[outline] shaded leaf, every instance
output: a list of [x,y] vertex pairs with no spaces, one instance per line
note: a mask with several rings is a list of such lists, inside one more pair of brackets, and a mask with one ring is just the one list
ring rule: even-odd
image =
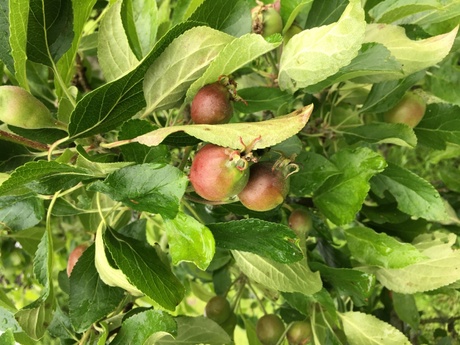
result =
[[27,56],[30,60],[50,66],[55,62],[59,60],[62,56],[71,46],[74,35],[72,23],[73,19],[72,2],[69,0],[30,0],[29,16],[27,27]]
[[323,156],[313,152],[305,152],[305,151],[295,158],[295,163],[299,165],[300,171],[290,176],[291,193],[295,195],[302,196],[310,195],[324,183],[329,177],[340,174],[340,172],[336,166],[326,158]]
[[70,286],[69,301],[69,307],[71,322],[76,332],[82,332],[87,329],[94,323],[101,319],[116,308],[124,297],[124,292],[122,289],[113,287],[107,285],[101,280],[94,264],[95,246],[91,245],[86,249],[78,260],[73,269],[69,281]]
[[446,144],[449,143],[460,145],[460,119],[457,114],[460,110],[460,106],[454,106],[441,103],[429,104],[424,116],[421,121],[414,130],[420,144],[434,149],[441,150],[446,149]]
[[250,32],[251,30],[251,18],[249,5],[246,1],[238,0],[221,0],[217,2],[213,0],[205,0],[192,14],[189,19],[194,21],[207,23],[211,27],[237,37],[241,36]]
[[343,296],[350,296],[355,304],[358,306],[363,306],[368,303],[368,299],[371,295],[375,286],[375,277],[374,275],[347,268],[335,268],[317,263],[311,263],[311,268],[320,272],[322,279],[328,282]]
[[301,250],[294,244],[295,234],[291,229],[284,225],[265,221],[257,219],[245,219],[243,220],[220,223],[208,224],[208,226],[214,236],[217,246],[226,249],[236,250],[250,252],[270,259],[280,263],[292,263],[301,260],[303,257]]
[[371,181],[372,191],[383,199],[385,192],[391,193],[395,198],[398,204],[398,209],[401,211],[416,217],[420,217],[429,220],[444,220],[447,216],[444,204],[438,192],[430,183],[408,170],[393,164],[389,163],[387,168],[380,174],[373,177]]
[[402,79],[383,82],[375,84],[373,86],[359,112],[384,112],[394,107],[402,98],[408,89],[421,80],[425,75],[425,70],[408,76]]
[[0,197],[0,223],[5,226],[14,231],[16,231],[30,228],[39,223],[43,219],[45,212],[43,200],[36,197],[35,195],[26,194],[19,196],[6,196]]
[[385,168],[386,164],[385,160],[378,154],[366,148],[360,148],[356,149],[345,149],[338,152],[331,157],[331,162],[343,173],[330,177],[314,192],[313,201],[318,208],[333,222],[338,225],[348,223],[354,219],[357,213],[361,208],[365,198],[370,188],[369,181],[372,176],[380,172]]
[[108,229],[105,233],[105,243],[116,264],[126,276],[130,283],[164,308],[170,310],[174,310],[184,296],[184,288],[181,283],[172,272],[170,267],[163,262],[158,255],[155,248],[148,246],[143,242],[138,241],[125,236]]
[[398,123],[372,123],[356,127],[348,128],[344,128],[344,136],[348,144],[352,145],[359,142],[363,142],[380,144],[385,143],[397,145],[405,147],[414,148],[417,144],[417,138],[413,130],[409,126]]
[[245,100],[247,104],[240,102],[236,102],[233,104],[235,109],[243,113],[253,113],[266,110],[271,110],[276,111],[280,107],[291,100],[292,96],[286,92],[284,92],[277,88],[269,87],[250,87],[246,88],[237,90],[239,96]]
[[188,181],[187,177],[178,169],[170,165],[162,165],[161,164],[143,164],[125,167],[118,170],[111,174],[103,181],[96,181],[88,187],[89,190],[98,191],[109,195],[113,200],[120,201],[132,208],[136,210],[160,214],[166,218],[174,218],[178,211],[180,201],[185,191]]
[[18,168],[11,174],[9,178],[0,185],[0,195],[22,195],[33,191],[40,194],[53,194],[59,190],[71,188],[80,182],[86,180],[94,178],[87,170],[56,162],[57,161],[33,161],[25,164]]

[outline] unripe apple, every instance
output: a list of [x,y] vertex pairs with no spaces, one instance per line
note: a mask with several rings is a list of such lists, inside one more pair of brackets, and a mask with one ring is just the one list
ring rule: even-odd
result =
[[269,4],[265,5],[261,3],[255,7],[251,10],[252,20],[252,31],[265,37],[267,37],[276,33],[282,33],[283,25],[281,16],[279,13],[280,4]]
[[283,322],[277,315],[273,314],[266,314],[259,319],[256,325],[256,335],[260,342],[264,345],[276,345],[279,341],[285,330],[285,326]]
[[288,221],[290,228],[297,234],[299,238],[304,237],[307,233],[311,231],[313,225],[312,220],[310,214],[306,210],[302,208],[298,208],[291,212]]
[[396,106],[391,109],[384,114],[384,120],[389,123],[402,123],[407,125],[413,128],[418,125],[425,113],[426,109],[426,103],[420,95],[416,93],[409,91],[403,97]]
[[249,178],[249,169],[247,169],[247,161],[240,157],[240,152],[232,149],[219,146],[212,144],[205,144],[196,154],[192,162],[189,179],[195,190],[195,192],[203,198],[210,201],[221,201],[226,200],[236,195],[243,190],[247,183]]
[[199,90],[192,101],[190,111],[191,118],[195,124],[221,124],[229,122],[233,114],[233,106],[231,102],[231,96],[226,86],[218,82],[206,85]]
[[209,300],[205,306],[204,315],[219,324],[223,323],[231,316],[232,312],[231,307],[228,301],[224,296],[216,295]]
[[16,86],[4,85],[0,87],[0,121],[13,126],[29,129],[52,128],[56,128],[59,122],[52,116],[50,110],[40,101],[24,89]]
[[290,345],[303,345],[307,344],[310,340],[312,335],[312,331],[311,324],[307,321],[295,321],[288,330],[286,335]]
[[273,163],[267,162],[253,164],[250,168],[249,180],[244,188],[238,195],[238,197],[242,204],[247,208],[254,211],[267,211],[273,209],[284,202],[284,200],[289,191],[289,179],[285,177],[284,173],[280,170],[275,168]]
[[72,252],[70,253],[67,265],[67,275],[70,277],[72,271],[76,263],[83,253],[87,248],[87,244],[81,244],[74,248]]

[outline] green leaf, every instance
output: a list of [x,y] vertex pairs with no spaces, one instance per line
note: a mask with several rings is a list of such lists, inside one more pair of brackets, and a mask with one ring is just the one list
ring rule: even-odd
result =
[[331,177],[325,181],[323,185],[316,190],[313,197],[313,201],[318,208],[333,222],[338,225],[349,223],[355,218],[356,214],[361,208],[365,198],[370,188],[369,181],[372,176],[380,172],[385,168],[386,164],[385,160],[378,154],[367,148],[358,148],[356,149],[345,149],[338,152],[331,157],[331,162],[343,173]]
[[343,324],[343,328],[349,344],[352,345],[392,345],[396,344],[405,345],[411,345],[410,341],[406,338],[404,334],[386,322],[382,321],[371,315],[359,312],[347,312],[340,315]]
[[375,288],[375,277],[373,274],[369,274],[352,269],[342,268],[335,268],[317,263],[311,263],[312,270],[313,269],[320,272],[322,279],[328,282],[343,296],[350,296],[355,304],[358,306],[363,306],[367,304],[368,300]]
[[322,287],[322,283],[318,272],[313,273],[308,267],[305,261],[301,261],[290,264],[282,264],[266,258],[264,258],[252,253],[233,250],[232,253],[237,265],[245,275],[256,282],[274,290],[286,292],[299,292],[307,295],[311,295],[319,291]]
[[143,164],[126,167],[118,170],[111,174],[103,181],[96,181],[87,188],[93,191],[98,191],[106,194],[114,200],[122,202],[135,210],[161,214],[164,218],[174,218],[178,212],[180,200],[184,193],[188,182],[187,178],[182,171],[170,165],[150,164]]
[[314,1],[311,9],[309,13],[308,19],[306,23],[306,28],[312,28],[330,24],[336,22],[340,17],[346,8],[349,3],[349,0],[332,0],[328,1]]
[[144,114],[148,114],[156,110],[168,109],[180,104],[184,97],[187,90],[193,82],[201,76],[207,67],[224,48],[229,43],[236,38],[205,26],[201,26],[190,29],[173,41],[165,50],[148,70],[144,78],[144,92],[147,104]]
[[7,329],[6,332],[2,333],[0,336],[0,344],[3,345],[15,345],[16,343],[13,332],[11,329]]
[[[161,145],[153,147],[148,147],[138,143],[133,143],[121,146],[120,148],[125,161],[134,162],[138,164],[149,163],[169,163],[171,159],[169,148],[165,145]],[[122,140],[130,139],[140,135],[145,134],[158,128],[147,120],[133,119],[124,123],[119,133],[118,138]]]
[[413,295],[396,293],[397,292],[392,292],[393,305],[396,313],[400,319],[411,326],[415,330],[419,328],[420,322],[420,314],[418,309],[416,303],[415,299]]
[[15,317],[23,331],[31,338],[35,340],[41,339],[44,335],[48,327],[52,320],[53,316],[53,305],[52,298],[44,300],[40,299],[18,311],[15,315]]
[[2,61],[11,73],[14,73],[14,61],[11,55],[11,48],[9,40],[10,34],[10,24],[9,15],[10,13],[9,6],[10,8],[9,1],[1,1],[0,4],[0,61]]
[[157,4],[155,0],[129,0],[122,3],[122,17],[126,33],[132,50],[139,60],[146,56],[155,44],[160,19],[159,17]]
[[0,306],[0,316],[3,322],[1,323],[0,324],[0,331],[6,331],[9,329],[16,333],[22,331],[22,330],[15,317],[13,313],[15,311],[11,310],[11,311],[4,308],[4,307]]
[[[81,0],[72,2],[73,14],[73,29],[74,35],[71,47],[61,58],[56,65],[57,70],[62,79],[64,85],[68,85],[75,72],[74,67],[76,54],[83,39],[84,27],[90,15],[97,0]],[[61,87],[56,77],[55,83],[56,91],[59,96],[62,92]]]
[[19,196],[6,196],[0,197],[0,223],[11,230],[15,231],[27,229],[39,223],[43,218],[45,213],[43,200],[31,194],[27,194]]
[[142,85],[144,76],[147,70],[151,65],[171,42],[182,33],[197,25],[197,23],[188,22],[184,22],[171,29],[169,32],[160,39],[152,50],[135,69],[122,77],[106,84],[87,94],[80,100],[71,115],[68,131],[72,140],[81,137],[86,137],[94,134],[107,132],[115,128],[144,108],[146,103],[143,94]]
[[242,89],[237,90],[238,95],[246,101],[247,105],[242,102],[236,102],[233,104],[235,109],[240,112],[245,113],[253,113],[266,110],[271,110],[275,111],[283,105],[290,101],[293,97],[286,92],[284,92],[277,88],[269,87],[262,87],[250,87]]
[[458,82],[460,79],[460,72],[457,66],[457,62],[460,55],[460,52],[449,54],[441,63],[434,68],[430,69],[430,73],[427,77],[427,89],[436,96],[450,103],[455,104],[460,106],[460,90],[457,86]]
[[95,246],[91,245],[83,253],[75,265],[69,278],[70,289],[69,296],[69,311],[72,324],[76,332],[82,332],[89,328],[92,324],[98,321],[116,308],[124,297],[124,292],[122,289],[108,286],[101,280],[96,269],[94,261],[95,251]]
[[175,320],[170,315],[163,311],[150,309],[143,312],[140,312],[130,317],[123,321],[120,331],[118,332],[116,336],[110,344],[114,345],[137,344],[145,344],[148,338],[149,338],[156,333],[160,332],[164,333],[175,334],[177,327]]
[[375,22],[384,23],[393,23],[395,22],[409,24],[403,20],[407,17],[413,16],[418,13],[427,11],[428,10],[434,10],[440,7],[440,3],[435,0],[412,0],[407,2],[403,2],[395,0],[380,2],[369,11],[369,14],[374,18]]
[[411,148],[415,148],[417,144],[417,138],[413,130],[409,126],[399,123],[395,124],[391,123],[370,123],[362,126],[343,129],[345,138],[348,144],[351,145],[361,142],[380,144],[385,143]]
[[33,227],[13,233],[7,236],[13,238],[20,243],[23,249],[31,256],[35,255],[36,251],[46,229],[39,227]]
[[452,143],[460,146],[460,120],[457,113],[460,111],[460,106],[454,106],[442,103],[428,105],[427,109],[424,116],[418,126],[414,130],[420,144],[434,149],[445,150],[447,143]]
[[251,30],[251,18],[249,5],[246,1],[238,0],[221,0],[217,2],[213,0],[205,0],[190,17],[189,20],[206,23],[211,27],[215,29],[226,33],[233,36],[239,37],[250,32]]
[[391,51],[392,54],[402,66],[405,75],[409,75],[427,68],[436,64],[446,57],[453,45],[458,29],[457,27],[448,33],[420,40],[412,40],[407,37],[404,28],[395,25],[375,24],[367,24],[366,35],[364,43],[376,42],[382,44]]
[[295,163],[299,165],[300,171],[292,175],[290,179],[291,193],[298,196],[305,196],[310,195],[324,183],[329,177],[340,174],[340,172],[335,165],[323,156],[312,152],[308,152],[304,151],[295,159]]
[[394,107],[402,98],[408,89],[421,80],[425,75],[425,70],[408,76],[402,79],[383,82],[375,84],[373,86],[360,110],[361,113],[368,112],[384,112]]
[[215,250],[215,243],[213,235],[207,227],[190,216],[180,211],[174,219],[166,219],[164,224],[166,233],[168,238],[169,250],[172,260],[172,264],[177,265],[183,261],[193,262],[196,266],[202,270],[206,270],[214,256]]
[[253,149],[257,149],[269,147],[277,144],[285,140],[298,133],[305,125],[308,121],[314,105],[310,105],[290,114],[264,121],[247,123],[234,123],[214,125],[189,125],[165,127],[130,140],[129,142],[137,142],[149,146],[155,146],[161,143],[165,138],[171,134],[182,131],[203,141],[212,143],[221,146],[240,150],[244,150],[249,145],[254,144]]
[[120,11],[122,7],[122,2],[118,1],[112,5],[104,15],[99,28],[98,45],[98,60],[106,80],[110,82],[130,71],[140,62],[132,51],[125,32],[122,21]]
[[434,246],[433,249],[429,248],[421,252],[429,257],[429,259],[398,269],[381,268],[377,269],[362,269],[371,272],[375,274],[377,279],[382,285],[395,292],[406,294],[413,294],[419,292],[431,291],[453,283],[460,280],[460,251],[450,249],[443,242],[442,246]]
[[236,250],[250,252],[270,259],[280,263],[292,263],[301,260],[303,257],[301,250],[294,244],[295,234],[291,229],[284,225],[265,221],[257,219],[244,219],[242,220],[222,223],[208,224],[208,226],[214,236],[217,246],[226,249]]
[[181,283],[172,272],[170,267],[165,264],[158,255],[155,248],[148,246],[144,243],[127,237],[108,229],[105,233],[105,243],[116,264],[126,276],[130,283],[164,308],[170,310],[174,310],[184,296],[184,288]]
[[70,188],[83,181],[94,177],[84,169],[78,168],[65,164],[59,163],[55,161],[33,161],[25,164],[16,169],[7,180],[0,185],[0,195],[22,195],[33,191],[40,194],[53,194],[58,191]]
[[353,258],[365,265],[376,266],[387,268],[402,268],[425,260],[426,256],[420,253],[415,247],[408,243],[403,243],[384,233],[377,233],[372,229],[365,227],[354,227],[346,230],[345,235],[347,239],[347,244]]
[[196,93],[204,86],[217,81],[220,76],[225,75],[229,75],[248,64],[258,57],[271,51],[279,46],[282,42],[280,37],[272,42],[268,42],[260,35],[251,33],[235,39],[224,47],[212,62],[200,78],[193,83],[188,90],[186,96],[186,103],[191,102]]
[[30,60],[52,67],[54,61],[56,62],[70,49],[74,35],[73,30],[73,19],[72,2],[69,0],[31,0],[30,5],[27,29],[27,56]]
[[314,1],[312,0],[285,0],[282,5],[280,9],[280,14],[282,18],[284,28],[283,29],[283,35],[285,34],[287,29],[289,29],[295,20],[297,16],[302,13],[304,15],[308,14],[311,8]]
[[27,56],[26,52],[27,48],[27,40],[28,38],[27,31],[29,12],[29,0],[20,0],[16,1],[4,1],[9,3],[9,41],[11,48],[11,53],[14,63],[14,75],[20,86],[29,91],[29,87],[26,73],[26,68]]
[[215,345],[230,344],[231,340],[228,334],[216,323],[208,318],[202,316],[196,317],[188,317],[180,316],[176,318],[177,326],[177,335],[174,339],[172,336],[166,336],[154,344],[163,345],[180,345],[203,344]]
[[[364,12],[359,1],[351,0],[338,22],[323,26],[305,30],[291,38],[285,46],[280,61],[279,83],[281,90],[289,90],[292,92],[300,88],[315,84],[338,72],[340,68],[347,65],[357,56],[363,40],[366,24],[364,18]],[[323,53],[327,50],[327,54]]]
[[431,184],[417,175],[408,170],[393,164],[389,163],[387,168],[380,174],[373,177],[371,181],[372,191],[383,199],[385,192],[391,193],[397,201],[399,210],[415,217],[419,217],[429,220],[444,220],[447,216],[444,204],[439,194]]
[[85,150],[82,146],[77,146],[76,149],[79,155],[77,156],[76,166],[85,170],[91,172],[94,177],[104,177],[108,174],[112,173],[124,167],[132,165],[134,163],[128,162],[110,162],[112,163],[99,162],[94,159],[101,158],[97,156],[90,156]]
[[361,83],[372,83],[381,82],[388,79],[398,79],[404,76],[400,64],[391,56],[391,52],[381,44],[368,43],[363,44],[356,57],[347,65],[341,68],[338,72],[316,84],[312,85],[306,89],[310,92],[318,92],[331,85],[342,81],[351,80]]

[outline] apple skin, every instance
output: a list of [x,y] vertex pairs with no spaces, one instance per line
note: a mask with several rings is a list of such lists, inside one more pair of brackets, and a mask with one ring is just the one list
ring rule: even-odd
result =
[[74,250],[70,253],[67,265],[67,274],[69,278],[76,263],[88,246],[85,244],[81,244],[76,247],[73,249]]
[[283,334],[285,330],[285,326],[283,322],[277,315],[273,314],[266,314],[260,318],[257,322],[256,327],[256,335],[260,342],[264,345],[276,345]]
[[212,144],[205,144],[196,154],[191,166],[189,178],[197,194],[203,198],[210,201],[221,201],[226,200],[238,194],[246,185],[249,178],[249,170],[246,165],[238,166],[244,162],[237,151]]
[[247,208],[254,211],[264,212],[275,208],[284,202],[285,197],[288,193],[290,184],[281,170],[273,169],[273,163],[267,162],[253,164],[250,168],[249,180],[243,190],[238,195],[240,202]]
[[295,321],[288,330],[286,335],[290,345],[303,345],[307,344],[310,340],[312,335],[312,331],[311,324],[307,321]]
[[426,103],[421,96],[413,92],[409,91],[403,97],[396,106],[391,109],[384,114],[384,118],[385,122],[390,123],[402,123],[407,125],[412,128],[416,127],[422,119],[425,113],[426,109]]
[[195,124],[223,124],[229,122],[233,114],[233,106],[231,102],[231,96],[227,88],[219,82],[216,82],[211,84],[206,85],[199,90],[192,101],[190,111],[191,118]]
[[290,217],[289,215],[288,222],[290,227],[299,237],[304,236],[310,232],[313,226],[312,219],[310,215],[306,210],[302,208],[298,208],[291,212]]
[[230,317],[232,312],[231,307],[228,301],[224,296],[216,295],[211,298],[207,303],[204,311],[204,315],[219,324],[223,323]]

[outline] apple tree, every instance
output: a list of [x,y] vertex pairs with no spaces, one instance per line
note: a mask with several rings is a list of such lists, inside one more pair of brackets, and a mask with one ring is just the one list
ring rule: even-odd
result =
[[460,75],[459,2],[455,0],[264,0],[0,0],[0,227],[0,344],[18,344],[286,344],[453,344],[460,340],[460,255],[458,237],[460,230]]

